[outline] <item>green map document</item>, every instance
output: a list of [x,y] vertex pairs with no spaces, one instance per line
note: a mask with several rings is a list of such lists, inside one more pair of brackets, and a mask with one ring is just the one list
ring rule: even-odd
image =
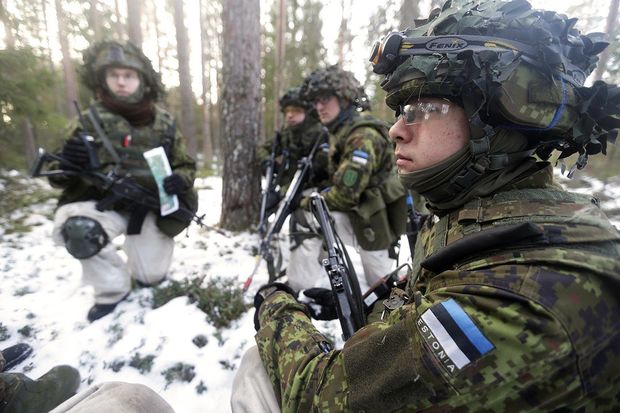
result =
[[179,203],[177,195],[170,195],[164,191],[163,180],[168,176],[172,174],[172,171],[167,157],[163,147],[160,146],[145,152],[143,154],[146,160],[157,185],[160,203],[160,210],[161,216],[165,216],[171,214],[179,209]]

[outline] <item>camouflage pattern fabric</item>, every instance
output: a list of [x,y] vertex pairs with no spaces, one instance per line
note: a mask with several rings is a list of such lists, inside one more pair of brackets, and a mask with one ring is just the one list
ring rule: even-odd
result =
[[[293,178],[297,169],[298,162],[305,156],[309,154],[316,140],[320,135],[322,131],[321,123],[313,117],[306,115],[305,119],[301,124],[290,127],[283,127],[280,133],[280,141],[276,143],[275,151],[277,167],[277,180],[280,187],[280,193],[284,194]],[[325,184],[325,180],[327,176],[327,155],[320,150],[317,150],[313,163],[312,178],[305,186],[308,187],[321,186]],[[258,161],[262,162],[269,159],[271,151],[272,144],[274,136],[259,147],[257,155]]]
[[[547,170],[507,191],[468,204],[434,224],[428,220],[420,235],[406,293],[407,300],[396,306],[381,321],[368,324],[345,343],[344,349],[324,353],[319,344],[327,339],[314,328],[304,308],[292,296],[279,292],[267,298],[259,312],[261,327],[256,335],[259,351],[284,412],[311,411],[350,411],[383,412],[394,411],[471,412],[560,411],[611,412],[620,410],[620,301],[616,293],[620,285],[620,236],[592,201],[555,189]],[[527,224],[531,221],[544,231],[519,243],[480,243],[475,256],[444,263],[442,271],[434,272],[424,268],[428,257],[462,244],[463,240],[489,233],[491,228],[508,228],[515,224]]]
[[378,250],[386,248],[405,231],[401,225],[391,225],[389,216],[392,211],[386,207],[394,202],[399,217],[393,220],[404,224],[405,216],[405,190],[397,179],[394,156],[391,144],[387,136],[387,124],[368,116],[361,116],[355,113],[352,117],[346,121],[330,134],[329,173],[331,180],[331,187],[324,194],[325,201],[331,210],[349,213],[355,233],[362,248],[369,250]]
[[[181,176],[186,182],[190,190],[179,196],[180,203],[190,209],[194,210],[197,203],[196,191],[192,189],[196,170],[195,162],[187,153],[184,140],[178,127],[174,130],[174,136],[167,137],[167,133],[173,124],[173,119],[171,115],[160,107],[155,106],[155,118],[152,124],[144,127],[133,127],[126,119],[119,115],[111,112],[97,101],[93,105],[102,122],[102,127],[111,143],[121,159],[121,164],[117,173],[121,175],[130,174],[136,183],[157,192],[157,187],[143,154],[147,150],[160,146],[166,149],[170,163],[173,172]],[[85,181],[78,179],[59,178],[50,178],[50,183],[54,186],[64,188],[59,200],[59,206],[72,202],[103,199],[106,195]],[[106,150],[94,129],[85,111],[83,116],[87,125],[87,133],[95,138],[95,144],[101,165],[97,172],[106,173],[114,169],[116,165],[110,153]],[[166,233],[178,231],[177,225],[172,215],[164,218],[160,217],[157,225]],[[70,136],[75,136],[83,128],[76,120],[70,127],[71,132]],[[115,209],[122,210],[131,207],[121,202]],[[170,229],[166,228],[170,224]]]

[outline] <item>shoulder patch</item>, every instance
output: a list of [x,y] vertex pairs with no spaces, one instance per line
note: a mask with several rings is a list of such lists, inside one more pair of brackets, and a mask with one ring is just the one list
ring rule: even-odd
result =
[[369,155],[367,152],[357,149],[352,154],[352,161],[362,165],[366,165],[368,162]]
[[483,334],[470,317],[454,299],[450,299],[444,302],[434,305],[423,313],[418,319],[416,324],[422,337],[430,349],[433,355],[449,373],[455,373],[492,350],[494,346]]
[[345,171],[342,178],[342,181],[346,187],[354,187],[357,182],[359,176],[358,171],[350,167],[345,170]]

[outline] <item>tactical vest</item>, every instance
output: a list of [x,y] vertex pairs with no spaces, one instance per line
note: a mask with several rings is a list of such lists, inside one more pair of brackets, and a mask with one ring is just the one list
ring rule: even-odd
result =
[[[620,234],[600,209],[596,199],[555,189],[530,188],[497,193],[492,197],[473,200],[460,209],[443,217],[436,223],[427,225],[418,244],[414,263],[418,262],[407,287],[407,294],[411,303],[418,305],[419,294],[425,295],[444,288],[464,288],[468,285],[485,285],[492,291],[502,291],[504,296],[521,301],[526,300],[543,306],[565,329],[574,353],[576,369],[582,384],[579,398],[607,389],[614,377],[603,365],[617,366],[619,362],[611,343],[620,341],[620,303],[617,298],[617,292],[620,288]],[[537,276],[536,268],[546,268],[551,277]],[[562,285],[560,292],[555,292],[553,285]],[[493,269],[500,265],[504,269],[498,273]],[[583,306],[580,297],[589,303]],[[594,307],[598,313],[590,315]],[[426,308],[417,308],[421,312]]]
[[[395,164],[393,155],[388,148],[381,154],[376,154],[381,157],[379,163],[380,169],[372,174],[368,185],[360,197],[360,203],[347,212],[358,242],[364,250],[381,250],[387,248],[405,232],[407,211],[405,202],[406,192],[399,180],[394,168]],[[334,175],[347,139],[357,128],[370,127],[377,131],[379,135],[389,143],[388,128],[384,122],[369,116],[360,117],[353,117],[351,122],[343,126],[335,135],[335,150],[330,159],[330,175]],[[386,147],[391,149],[391,144]]]
[[[107,110],[98,104],[94,104],[92,108],[95,115],[121,161],[117,173],[130,176],[139,184],[156,192],[157,187],[147,163],[143,155],[144,152],[159,146],[163,147],[171,163],[176,130],[176,125],[171,115],[155,106],[155,119],[151,125],[135,128],[124,118]],[[102,145],[98,152],[100,160],[106,171],[116,167],[111,153]],[[101,139],[95,135],[96,141]]]

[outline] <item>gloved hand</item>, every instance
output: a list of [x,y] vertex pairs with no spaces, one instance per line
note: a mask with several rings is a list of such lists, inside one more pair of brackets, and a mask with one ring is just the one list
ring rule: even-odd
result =
[[187,191],[188,187],[187,183],[183,177],[175,173],[173,173],[165,178],[163,181],[163,186],[166,193],[170,195],[177,195]]
[[311,288],[303,291],[300,300],[302,303],[306,304],[312,317],[317,320],[333,320],[338,318],[337,314],[336,307],[332,291],[330,289],[322,288]]
[[291,295],[296,298],[297,294],[292,288],[287,285],[282,283],[274,282],[260,287],[255,296],[253,304],[255,308],[254,321],[255,330],[258,331],[260,328],[259,313],[259,309],[265,299],[277,291],[282,291],[287,293]]
[[67,141],[62,149],[62,157],[69,162],[75,166],[84,167],[89,164],[89,157],[88,150],[83,141],[78,137],[74,136]]

